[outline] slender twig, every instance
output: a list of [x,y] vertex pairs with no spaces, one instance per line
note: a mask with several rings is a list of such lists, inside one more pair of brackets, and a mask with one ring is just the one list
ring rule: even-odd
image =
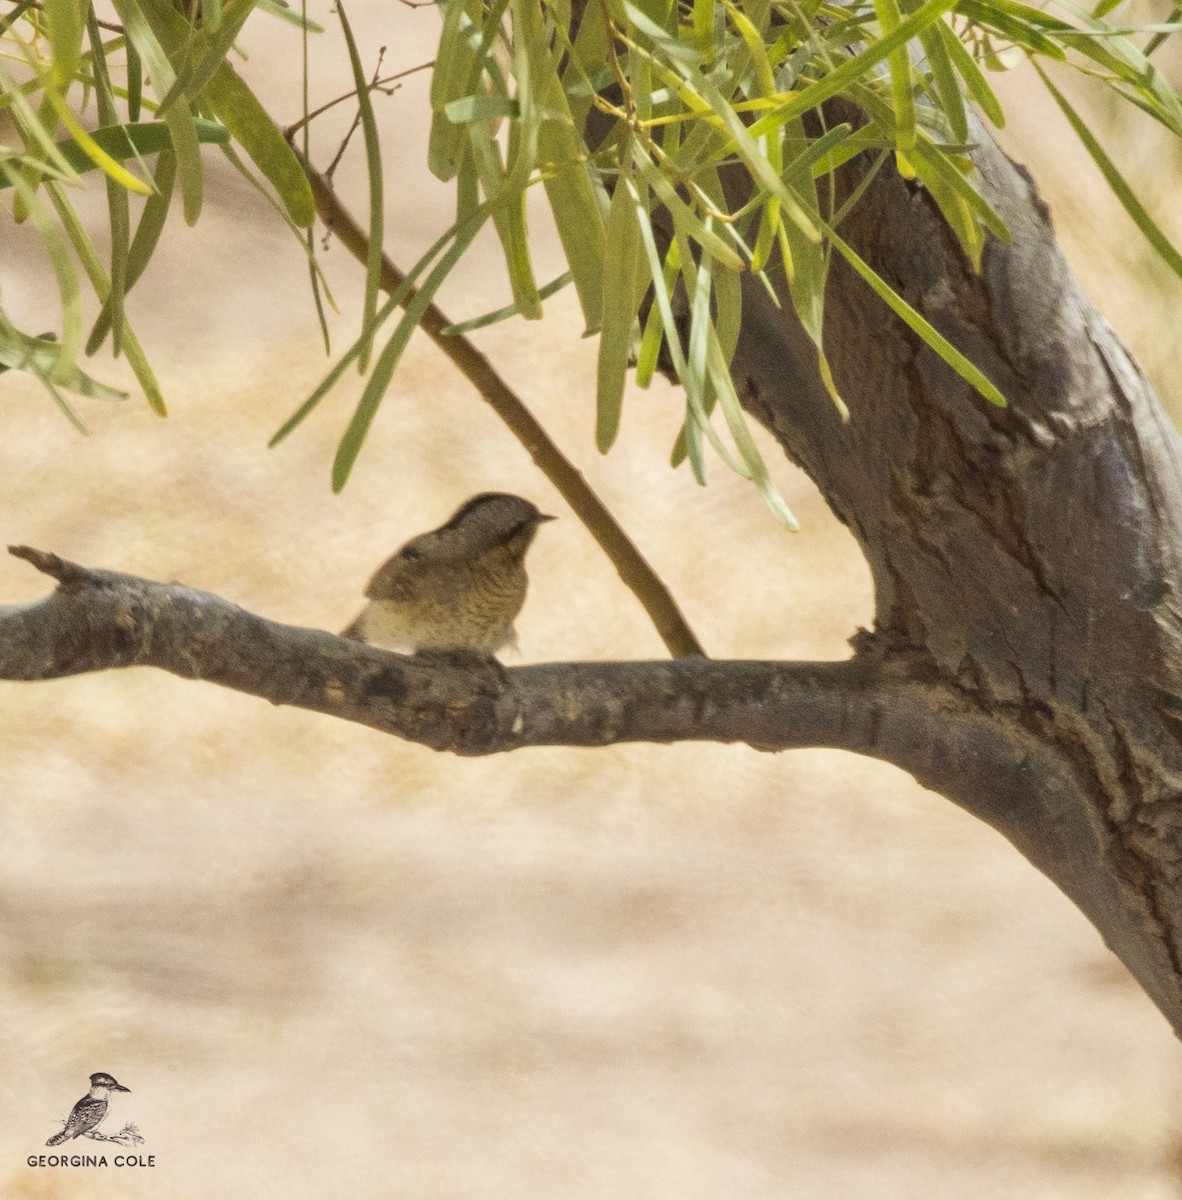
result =
[[[673,657],[706,654],[666,586],[576,468],[561,452],[535,417],[484,356],[466,337],[443,332],[453,322],[433,303],[425,311],[420,326],[496,412],[583,523],[647,613]],[[312,187],[319,216],[344,246],[363,264],[367,259],[369,238],[337,197],[328,180],[293,146]],[[385,253],[382,259],[381,287],[389,294],[402,285],[405,275]],[[402,302],[407,305],[416,293],[410,289]]]
[[[326,179],[330,180],[343,157],[353,135],[360,126],[362,121],[362,109],[359,104],[358,110],[335,155],[324,173]],[[371,91],[375,88],[381,65],[387,47],[381,46],[378,52],[378,60],[375,67],[374,76],[366,90]],[[293,133],[298,126],[292,126],[284,133],[290,142]],[[360,94],[360,89],[356,89],[352,94],[356,96]]]
[[[297,132],[339,104],[358,95],[356,88],[327,102],[304,116],[287,128],[286,133],[289,138]],[[431,60],[380,79],[376,79],[367,86],[370,91],[380,91],[387,95],[392,95],[394,90],[390,85],[411,75],[434,67],[435,61]]]
[[[96,19],[97,25],[101,28],[119,35],[125,35],[125,30],[123,25],[106,20],[100,19]],[[45,7],[42,0],[34,0],[28,7],[38,11],[43,12]]]

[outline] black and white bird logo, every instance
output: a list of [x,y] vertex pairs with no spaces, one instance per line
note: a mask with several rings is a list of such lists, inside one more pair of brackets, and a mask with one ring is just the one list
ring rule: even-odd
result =
[[[124,1144],[131,1126],[126,1127],[119,1135],[107,1136],[97,1129],[107,1115],[109,1106],[108,1097],[112,1091],[130,1093],[130,1089],[118,1083],[113,1076],[103,1071],[90,1075],[90,1091],[76,1102],[62,1130],[48,1139],[46,1145],[57,1146],[72,1139],[82,1136],[102,1141],[116,1141]],[[135,1140],[142,1141],[138,1136]]]

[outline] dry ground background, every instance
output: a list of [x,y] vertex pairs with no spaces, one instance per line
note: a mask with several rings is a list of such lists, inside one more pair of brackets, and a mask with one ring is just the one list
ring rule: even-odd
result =
[[[38,685],[0,685],[0,1195],[15,1197],[259,1198],[829,1200],[964,1196],[992,1200],[1162,1200],[1178,1196],[1182,1057],[1169,1029],[1069,903],[993,833],[885,765],[824,751],[770,756],[735,747],[625,747],[600,752],[536,750],[477,763],[443,758],[359,728],[142,670]],[[337,629],[353,616],[364,581],[384,554],[479,489],[512,488],[563,514],[559,500],[481,403],[428,345],[415,343],[344,497],[326,487],[331,448],[358,385],[351,379],[308,427],[275,453],[264,442],[325,369],[297,254],[257,201],[210,157],[211,203],[198,229],[177,232],[132,305],[170,396],[172,416],[160,422],[141,403],[84,406],[95,436],[77,437],[34,386],[7,374],[0,383],[0,535],[90,563],[206,587],[280,620]],[[481,340],[605,496],[671,585],[713,655],[837,657],[872,607],[859,554],[797,473],[775,469],[805,528],[794,538],[777,529],[754,494],[719,468],[706,491],[664,467],[678,400],[662,388],[630,398],[620,448],[600,460],[591,445],[592,358],[569,303],[553,302],[544,326],[504,325]],[[1034,165],[1081,271],[1167,391],[1182,368],[1154,315],[1178,298],[1152,291],[1141,248],[1096,191],[1046,108],[1020,107],[1008,143]],[[522,660],[659,655],[660,643],[577,522],[564,514],[532,552],[534,586],[520,625]],[[137,1121],[155,1168],[58,1171],[26,1167],[98,1068],[130,1085],[108,1124]],[[445,223],[446,201],[423,179],[422,77],[383,104],[392,250],[407,265]],[[387,1],[353,5],[369,49],[385,43],[391,69],[428,58],[437,17]],[[298,41],[284,27],[256,18],[248,74],[274,88],[280,118],[294,118]],[[5,307],[35,325],[44,306],[33,242],[0,215]],[[504,303],[495,253],[487,248],[445,303],[466,316]],[[342,304],[338,343],[355,319],[359,274],[336,247],[326,257]],[[16,603],[45,589],[25,564],[0,559],[0,597]],[[327,39],[315,62],[321,99],[342,91],[343,60]],[[357,171],[345,165],[340,186],[360,201]]]

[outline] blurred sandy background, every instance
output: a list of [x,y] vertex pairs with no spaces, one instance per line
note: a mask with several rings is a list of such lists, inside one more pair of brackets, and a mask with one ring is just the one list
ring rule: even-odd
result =
[[[600,752],[536,750],[479,762],[441,757],[363,729],[143,670],[36,685],[0,684],[0,1049],[0,1195],[17,1197],[682,1199],[975,1197],[984,1200],[1162,1200],[1180,1195],[1182,1059],[1170,1030],[1070,904],[996,835],[888,766],[830,752],[763,755],[736,747],[624,747]],[[562,504],[481,402],[426,343],[414,343],[345,495],[329,494],[328,463],[359,384],[348,378],[309,425],[274,453],[264,443],[326,369],[298,253],[259,201],[209,154],[210,202],[197,230],[178,229],[131,303],[172,405],[166,422],[140,404],[79,404],[94,436],[79,438],[35,385],[7,373],[0,382],[0,535],[88,563],[206,587],[276,619],[336,629],[353,617],[368,574],[405,536],[435,524],[475,490],[517,489],[559,514]],[[752,491],[717,467],[706,491],[664,465],[677,420],[677,396],[661,387],[629,398],[620,447],[600,459],[590,436],[595,354],[564,297],[541,325],[506,324],[480,338],[666,577],[714,656],[844,657],[848,635],[872,618],[867,574],[855,549],[798,473],[775,466],[804,531],[783,534]],[[1179,294],[1148,292],[1140,247],[1117,219],[1046,108],[1017,113],[1008,144],[1034,167],[1088,284],[1166,389],[1182,365],[1152,316]],[[658,656],[660,642],[575,520],[565,515],[538,538],[518,660]],[[389,248],[407,266],[446,224],[448,202],[422,170],[424,78],[380,103],[389,171]],[[128,1085],[106,1126],[136,1121],[155,1169],[33,1170],[26,1165],[100,1068]],[[390,71],[430,57],[437,16],[387,1],[350,6],[371,62],[383,43]],[[248,77],[278,94],[281,120],[297,116],[298,39],[282,25],[254,19]],[[28,329],[48,319],[34,243],[0,214],[5,307]],[[443,299],[457,318],[504,304],[495,250],[487,246]],[[342,307],[334,335],[345,346],[356,321],[359,271],[335,245],[324,257]],[[11,603],[43,595],[46,584],[25,564],[2,558],[0,597]],[[344,90],[340,47],[329,37],[316,50],[314,100]],[[356,164],[345,162],[338,185],[364,211]],[[332,155],[335,125],[317,133],[320,162]],[[557,273],[555,254],[541,254],[540,276]]]

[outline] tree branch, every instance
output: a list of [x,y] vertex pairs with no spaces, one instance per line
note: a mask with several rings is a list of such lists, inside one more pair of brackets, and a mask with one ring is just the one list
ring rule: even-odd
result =
[[855,658],[836,662],[713,661],[698,656],[651,662],[553,663],[505,669],[494,660],[461,654],[401,656],[324,632],[272,622],[209,593],[70,563],[44,551],[14,546],[10,551],[59,581],[58,589],[43,601],[0,607],[0,680],[40,680],[126,666],[148,666],[360,724],[459,755],[484,755],[530,746],[599,746],[627,742],[715,741],[771,750],[825,746],[870,755],[898,765],[1001,832],[1090,916],[1167,1015],[1182,1025],[1168,946],[1136,916],[1138,896],[1117,866],[1121,849],[1111,829],[1092,821],[1079,799],[1092,783],[1071,753],[1048,743],[1018,707],[983,706],[976,694],[938,675],[927,659],[883,638],[861,635]]
[[259,617],[217,596],[174,583],[164,584],[116,572],[89,569],[26,546],[9,550],[59,581],[59,586],[46,600],[0,608],[0,679],[41,680],[118,667],[152,666],[186,678],[206,680],[280,704],[300,707],[363,724],[437,749],[478,756],[528,746],[555,745],[599,746],[627,741],[670,742],[686,740],[744,742],[765,750],[829,744],[874,754],[883,725],[880,707],[900,701],[908,681],[869,657],[840,662],[717,662],[697,657],[670,661],[547,664],[506,669],[497,662],[463,654],[397,655],[321,631],[285,625]]
[[[840,748],[894,762],[999,829],[1037,861],[1045,836],[1030,790],[1042,776],[1073,787],[1070,763],[1039,746],[1017,719],[980,709],[972,695],[936,678],[922,659],[886,649],[881,641],[863,634],[856,657],[842,661],[717,661],[692,656],[674,660],[541,664],[507,669],[494,660],[463,653],[399,655],[318,630],[285,625],[260,617],[209,592],[78,565],[27,546],[9,550],[59,581],[58,589],[43,601],[0,607],[0,679],[29,682],[128,666],[148,666],[361,724],[437,749],[475,757],[531,746],[602,746],[626,742],[708,741],[745,744],[768,751],[808,747]],[[1056,811],[1049,823],[1062,827],[1064,815]]]

